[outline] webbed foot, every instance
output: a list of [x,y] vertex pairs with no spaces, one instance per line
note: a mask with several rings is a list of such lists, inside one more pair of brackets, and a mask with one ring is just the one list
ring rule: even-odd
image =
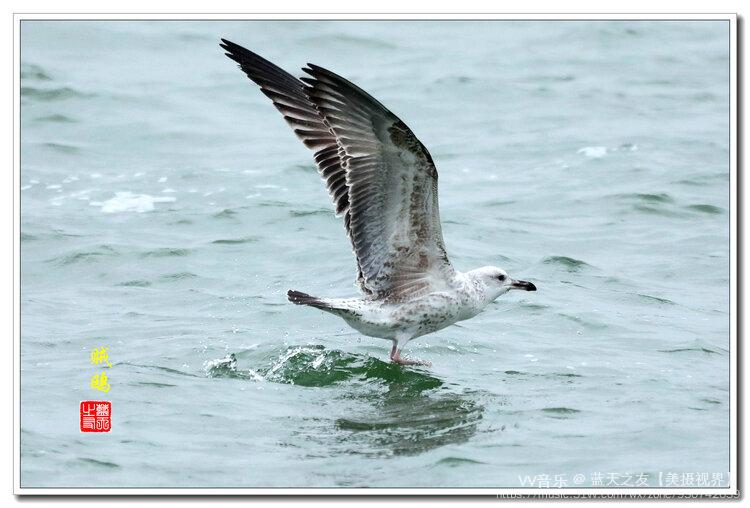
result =
[[392,362],[401,365],[415,365],[431,367],[432,366],[431,362],[423,360],[417,359],[409,359],[405,358],[400,355],[400,352],[395,343],[390,354],[390,358]]

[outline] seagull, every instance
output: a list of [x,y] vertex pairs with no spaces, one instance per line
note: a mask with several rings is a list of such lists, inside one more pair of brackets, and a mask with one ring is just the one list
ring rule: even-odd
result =
[[438,203],[438,174],[432,156],[407,125],[371,95],[348,80],[322,67],[309,63],[302,70],[308,75],[298,79],[250,50],[222,38],[221,48],[273,103],[304,145],[313,150],[315,163],[333,201],[336,215],[342,218],[357,261],[357,284],[363,294],[360,298],[319,298],[296,290],[288,290],[288,299],[294,304],[310,306],[338,316],[363,335],[392,340],[391,361],[403,365],[431,365],[425,361],[402,357],[402,349],[411,340],[475,316],[501,295],[511,290],[537,291],[533,283],[512,278],[500,267],[486,266],[463,273],[453,268],[447,256],[442,234]]

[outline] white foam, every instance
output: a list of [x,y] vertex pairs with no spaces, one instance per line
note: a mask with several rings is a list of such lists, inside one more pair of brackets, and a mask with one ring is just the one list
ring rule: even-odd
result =
[[61,185],[55,184],[50,185],[46,186],[46,189],[53,190],[62,188],[61,187]]
[[321,354],[316,359],[315,358],[311,364],[314,369],[318,369],[319,366],[323,363],[325,359],[325,355]]
[[607,155],[607,148],[603,146],[593,146],[591,147],[586,147],[579,149],[577,153],[583,154],[587,157],[594,158],[601,158]]
[[167,181],[167,177],[162,177],[158,179],[158,183],[163,183]]
[[90,206],[100,206],[103,213],[112,213],[131,212],[142,213],[154,210],[156,203],[174,202],[177,199],[173,197],[156,197],[144,194],[136,194],[129,192],[116,192],[114,197],[104,202],[90,202]]

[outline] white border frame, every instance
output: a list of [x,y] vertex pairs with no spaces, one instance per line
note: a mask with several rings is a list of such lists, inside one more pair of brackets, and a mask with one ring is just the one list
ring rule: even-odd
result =
[[[590,14],[491,14],[451,13],[429,14],[418,13],[400,14],[384,13],[362,14],[281,13],[235,14],[200,13],[178,14],[125,14],[15,13],[13,17],[13,52],[14,92],[13,115],[14,126],[13,145],[13,220],[14,234],[13,243],[14,293],[13,297],[14,437],[14,471],[13,492],[17,495],[313,495],[427,495],[542,496],[546,497],[569,496],[657,496],[678,495],[701,496],[738,496],[737,399],[738,394],[737,377],[738,352],[737,347],[737,253],[739,231],[737,227],[737,64],[737,14]],[[730,456],[729,486],[720,488],[520,488],[230,488],[23,488],[20,483],[20,210],[20,21],[25,20],[52,20],[62,20],[304,20],[308,19],[345,20],[375,19],[380,20],[614,20],[725,20],[730,23],[730,252]]]

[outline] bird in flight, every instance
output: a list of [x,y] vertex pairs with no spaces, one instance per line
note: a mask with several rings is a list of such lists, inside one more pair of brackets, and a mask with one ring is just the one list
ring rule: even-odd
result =
[[431,365],[424,361],[407,359],[401,355],[402,348],[411,340],[475,316],[499,296],[513,289],[535,291],[534,283],[511,278],[502,268],[486,266],[463,273],[454,269],[448,258],[443,241],[438,204],[438,175],[432,156],[406,124],[365,91],[344,78],[324,68],[311,64],[302,69],[308,76],[298,79],[262,57],[223,38],[221,46],[226,53],[272,102],[302,142],[314,152],[314,159],[334,204],[336,215],[341,216],[357,262],[357,283],[363,294],[361,298],[335,298],[317,297],[295,290],[288,291],[288,299],[295,304],[311,306],[338,316],[363,335],[392,340],[391,361],[404,365]]

